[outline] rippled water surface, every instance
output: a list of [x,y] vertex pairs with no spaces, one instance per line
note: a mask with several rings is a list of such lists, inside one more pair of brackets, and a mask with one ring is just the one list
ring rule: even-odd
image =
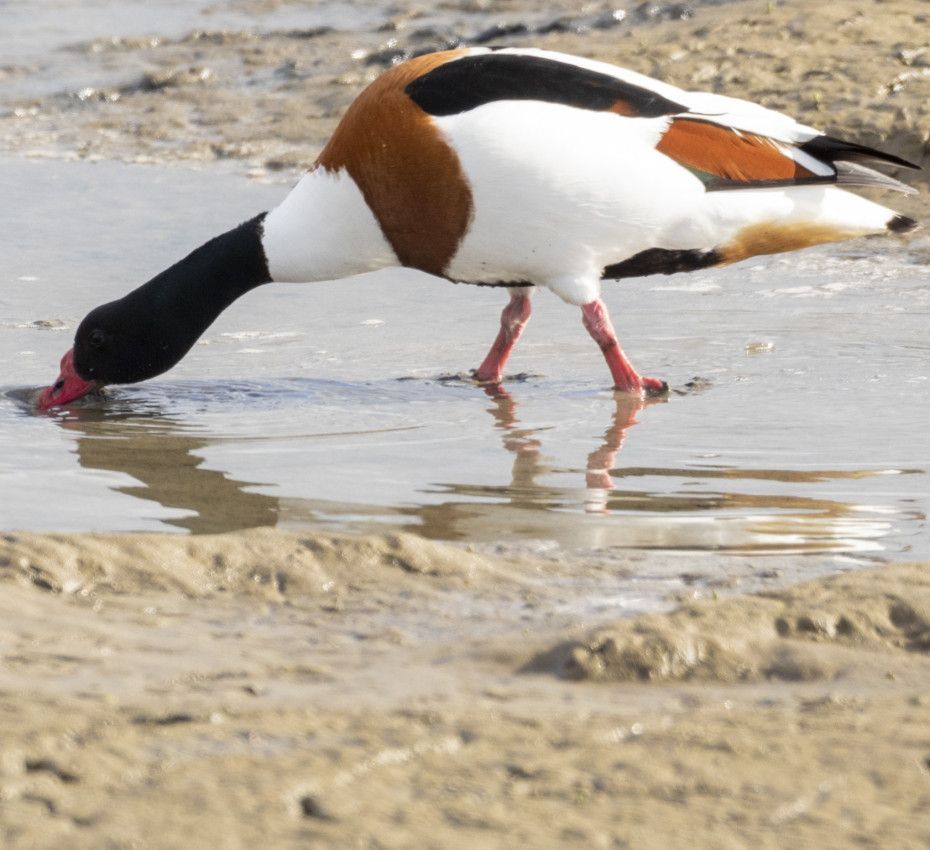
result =
[[296,527],[404,527],[435,538],[585,548],[633,547],[677,551],[864,553],[885,557],[930,557],[927,533],[930,402],[930,287],[926,241],[869,240],[702,273],[605,285],[606,297],[627,352],[644,372],[666,378],[674,389],[668,400],[642,408],[608,390],[608,372],[573,309],[540,292],[531,323],[511,362],[514,377],[497,391],[477,387],[464,377],[493,338],[503,294],[396,271],[336,283],[265,286],[231,307],[178,368],[154,381],[123,388],[48,416],[31,410],[32,392],[50,381],[80,319],[89,308],[124,293],[212,235],[275,203],[288,187],[259,184],[221,173],[107,164],[2,162],[0,310],[0,523],[2,529],[219,531],[265,525]]

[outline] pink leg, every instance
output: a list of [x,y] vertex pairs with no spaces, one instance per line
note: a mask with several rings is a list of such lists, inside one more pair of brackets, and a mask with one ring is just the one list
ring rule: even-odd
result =
[[625,392],[659,394],[668,391],[668,385],[660,379],[640,377],[625,355],[618,341],[606,305],[598,299],[582,306],[583,324],[602,351],[611,373],[615,389]]
[[511,290],[510,300],[501,315],[501,326],[498,335],[486,357],[475,373],[477,381],[499,383],[502,377],[505,364],[515,344],[519,338],[531,314],[531,303],[529,294],[523,289]]

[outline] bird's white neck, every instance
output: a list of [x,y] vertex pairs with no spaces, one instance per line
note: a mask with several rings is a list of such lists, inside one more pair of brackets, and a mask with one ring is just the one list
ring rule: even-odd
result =
[[336,279],[399,264],[398,260],[356,184],[345,171],[330,172],[323,168],[316,168],[304,176],[279,206],[269,212],[264,222],[262,242],[272,280],[279,282],[299,282]]

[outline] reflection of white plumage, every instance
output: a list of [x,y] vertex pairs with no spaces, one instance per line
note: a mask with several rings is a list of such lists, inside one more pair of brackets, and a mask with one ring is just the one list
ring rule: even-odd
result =
[[[261,282],[332,279],[393,265],[409,266],[456,281],[509,287],[511,299],[503,314],[500,333],[476,375],[481,381],[499,381],[508,355],[530,315],[529,287],[543,285],[582,310],[584,325],[604,353],[616,388],[636,394],[664,391],[665,382],[640,376],[623,354],[600,296],[601,280],[699,269],[875,232],[908,232],[916,222],[837,186],[872,185],[907,191],[908,187],[868,166],[875,161],[912,168],[898,157],[827,136],[756,104],[709,93],[692,93],[607,64],[544,51],[465,49],[422,56],[391,68],[355,100],[313,168],[277,208],[206,245],[134,293],[92,312],[79,328],[74,353],[66,355],[59,389],[42,397],[45,407],[84,394],[83,385],[141,380],[172,367],[227,304]],[[116,342],[141,310],[166,311],[178,300],[193,317],[174,329],[166,318],[163,331]]]

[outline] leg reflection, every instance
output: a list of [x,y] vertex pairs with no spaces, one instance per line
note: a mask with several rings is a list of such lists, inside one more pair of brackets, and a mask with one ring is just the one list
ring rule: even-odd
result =
[[[585,478],[586,489],[601,492],[589,494],[585,501],[586,510],[598,512],[606,511],[606,496],[615,486],[611,473],[615,466],[617,456],[625,440],[627,430],[637,423],[636,414],[644,408],[656,403],[664,403],[664,399],[641,398],[617,391],[614,395],[614,409],[611,423],[604,433],[602,444],[587,456]],[[511,487],[524,491],[537,485],[537,477],[553,470],[542,462],[541,441],[537,436],[540,429],[518,428],[517,403],[509,392],[500,385],[484,386],[485,394],[495,402],[489,410],[495,420],[496,427],[503,431],[502,440],[504,448],[515,455]]]
[[529,488],[537,486],[536,478],[551,470],[542,464],[540,455],[541,441],[534,436],[538,429],[517,429],[518,420],[516,414],[517,404],[509,392],[499,384],[485,386],[484,391],[494,402],[494,406],[488,409],[496,421],[496,427],[503,431],[502,440],[504,448],[515,455],[512,471],[511,487],[525,491]]
[[608,494],[616,487],[611,473],[616,465],[616,458],[625,440],[627,430],[637,423],[636,414],[645,407],[662,400],[648,397],[644,399],[618,392],[614,397],[615,406],[613,422],[604,433],[603,444],[588,455],[586,466],[586,486],[588,490],[585,500],[584,508],[587,513],[608,513]]
[[636,415],[646,404],[643,400],[617,392],[615,396],[615,407],[613,421],[604,434],[602,445],[588,455],[586,467],[586,484],[587,488],[613,489],[615,485],[610,474],[615,465],[617,456],[625,440],[627,430],[637,423]]

